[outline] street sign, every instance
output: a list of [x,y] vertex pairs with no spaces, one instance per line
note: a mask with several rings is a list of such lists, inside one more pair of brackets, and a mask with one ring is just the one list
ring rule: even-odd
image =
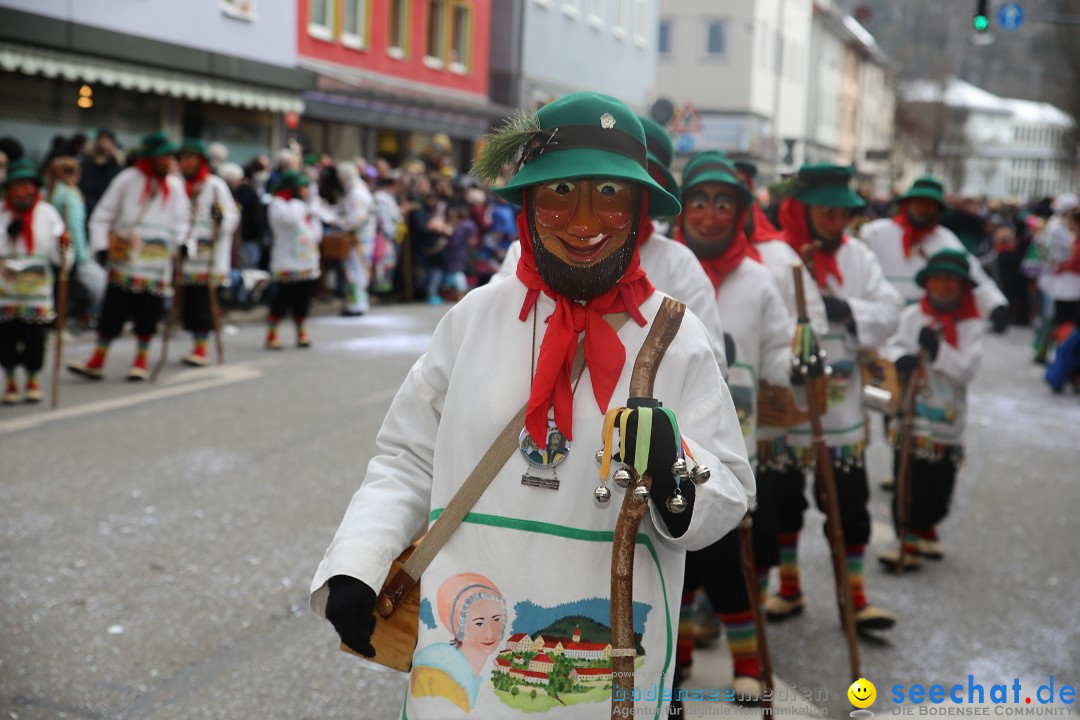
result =
[[1004,5],[999,9],[998,16],[998,20],[1001,27],[1004,31],[1012,32],[1020,28],[1023,23],[1025,15],[1023,9],[1018,3],[1011,2]]
[[686,134],[677,136],[676,143],[676,151],[680,154],[691,154],[694,150],[694,139],[692,135]]
[[671,132],[674,134],[684,133],[682,134],[701,132],[703,129],[701,118],[691,102],[687,101],[679,110],[676,114],[672,122]]

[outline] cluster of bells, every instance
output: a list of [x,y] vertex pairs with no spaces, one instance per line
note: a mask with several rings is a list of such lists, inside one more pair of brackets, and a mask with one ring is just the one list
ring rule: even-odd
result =
[[[704,464],[696,463],[692,469],[688,468],[686,460],[678,457],[672,465],[671,471],[676,481],[675,492],[665,503],[668,510],[676,515],[683,512],[690,506],[678,487],[682,480],[690,480],[697,485],[705,483],[711,476],[711,470]],[[613,472],[612,479],[621,488],[628,488],[635,479],[635,472],[630,468],[625,466]],[[648,502],[650,490],[643,484],[635,484],[632,494],[634,500],[641,503]],[[594,492],[595,499],[602,504],[609,502],[612,495],[606,485],[600,485]],[[603,449],[597,451],[595,456],[598,463],[602,463]]]
[[792,372],[798,372],[804,375],[814,375],[819,371],[828,377],[833,374],[832,366],[827,365],[825,361],[828,355],[824,348],[819,348],[807,356],[803,356],[798,354],[793,354],[791,358]]

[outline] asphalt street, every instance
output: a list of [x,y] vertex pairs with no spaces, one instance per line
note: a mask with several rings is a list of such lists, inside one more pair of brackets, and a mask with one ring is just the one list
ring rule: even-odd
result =
[[[309,582],[373,451],[375,434],[398,386],[445,310],[416,305],[380,307],[361,319],[322,317],[312,321],[313,348],[295,349],[291,327],[283,326],[284,352],[263,351],[261,326],[243,325],[227,338],[228,364],[193,371],[171,362],[158,384],[127,384],[122,378],[135,350],[130,340],[117,341],[101,384],[64,376],[60,411],[28,406],[0,409],[0,717],[17,719],[104,718],[120,720],[393,718],[399,715],[405,677],[339,653],[333,628],[306,608]],[[988,338],[982,373],[971,389],[968,461],[962,469],[952,515],[942,527],[947,559],[899,579],[880,572],[875,555],[889,544],[888,495],[873,485],[874,536],[866,564],[870,599],[899,613],[900,623],[892,632],[861,643],[863,675],[878,686],[877,715],[892,713],[891,686],[976,681],[988,687],[1018,679],[1031,691],[1054,676],[1057,685],[1080,685],[1080,566],[1077,560],[1080,494],[1076,465],[1080,398],[1050,395],[1029,357],[1030,333],[1014,329],[1008,336]],[[828,693],[818,704],[832,717],[847,717],[848,656],[838,622],[820,516],[809,514],[803,547],[807,611],[799,618],[769,627],[775,673],[787,684]],[[704,686],[725,682],[722,646],[702,655],[693,681]],[[879,439],[871,451],[872,475],[879,478],[887,457]],[[67,346],[67,359],[80,358],[91,349],[86,340]],[[176,359],[186,350],[186,338],[171,347]]]

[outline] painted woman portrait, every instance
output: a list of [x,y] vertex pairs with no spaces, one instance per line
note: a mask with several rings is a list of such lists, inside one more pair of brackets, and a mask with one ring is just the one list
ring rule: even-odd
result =
[[506,606],[503,595],[490,579],[476,573],[464,573],[449,577],[439,588],[436,600],[441,625],[450,632],[449,642],[435,643],[422,649],[414,655],[411,677],[411,692],[414,697],[440,697],[446,699],[467,713],[471,712],[484,678],[480,673],[489,658],[499,650],[505,634]]

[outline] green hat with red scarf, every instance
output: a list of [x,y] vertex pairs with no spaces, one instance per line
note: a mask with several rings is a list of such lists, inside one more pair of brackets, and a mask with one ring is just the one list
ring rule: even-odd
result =
[[803,165],[799,170],[796,184],[791,196],[807,205],[813,205],[832,208],[846,208],[857,209],[865,206],[865,201],[849,186],[853,175],[853,167],[827,163],[812,163]]
[[682,191],[684,196],[694,186],[708,182],[717,182],[735,186],[739,190],[745,208],[751,200],[751,194],[748,188],[738,179],[735,166],[723,152],[709,150],[697,153],[693,156],[683,171],[682,178]]
[[209,162],[210,160],[207,143],[199,138],[188,137],[183,139],[178,149],[178,153],[189,153],[197,155]]
[[511,203],[522,205],[525,191],[529,187],[558,180],[567,180],[597,176],[640,184],[648,196],[648,212],[651,217],[671,217],[681,213],[680,201],[649,176],[646,137],[640,121],[625,103],[611,96],[588,92],[576,92],[550,103],[535,113],[520,111],[510,118],[504,126],[486,138],[486,143],[472,170],[475,176],[488,182],[496,182],[503,166],[514,163],[521,154],[517,173],[505,186],[493,189],[494,193]]
[[310,181],[307,175],[300,171],[292,169],[284,172],[280,175],[272,190],[274,193],[297,189],[303,186],[309,185]]
[[31,180],[40,187],[41,179],[30,160],[26,158],[21,158],[11,162],[8,167],[7,174],[3,182],[4,189],[12,183],[22,180]]
[[662,185],[665,190],[676,197],[680,195],[679,185],[670,169],[675,155],[675,148],[673,140],[668,132],[662,125],[651,118],[639,115],[645,135],[648,161],[650,170],[655,169],[663,178]]
[[915,198],[925,198],[933,200],[939,204],[942,209],[946,208],[946,202],[944,194],[944,188],[942,182],[933,176],[927,175],[915,180],[911,188],[903,195],[898,198],[899,202]]
[[154,158],[169,155],[176,155],[179,146],[174,142],[169,139],[166,131],[160,131],[143,136],[138,151],[138,157],[143,158]]
[[971,285],[975,284],[969,272],[970,260],[966,252],[954,249],[946,249],[935,254],[929,258],[926,266],[916,274],[915,281],[920,287],[924,287],[927,280],[931,275],[941,273],[951,274],[959,277]]

